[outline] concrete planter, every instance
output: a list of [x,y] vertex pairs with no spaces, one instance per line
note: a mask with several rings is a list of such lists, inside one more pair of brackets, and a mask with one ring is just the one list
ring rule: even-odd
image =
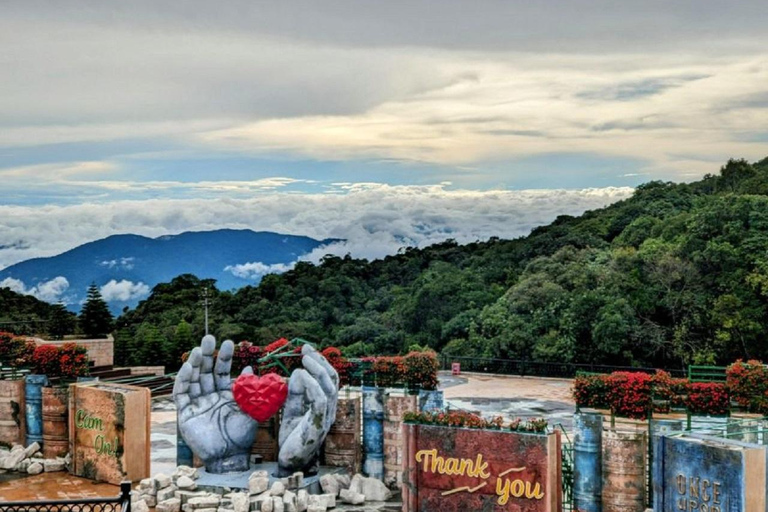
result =
[[448,512],[525,510],[531,512],[558,512],[562,508],[560,432],[538,434],[496,430],[469,429],[407,423],[403,425],[405,470],[402,491],[404,512]]

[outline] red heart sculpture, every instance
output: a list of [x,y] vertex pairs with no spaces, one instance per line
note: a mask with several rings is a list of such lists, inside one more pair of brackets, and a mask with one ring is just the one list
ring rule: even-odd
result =
[[286,400],[288,392],[288,387],[281,377],[274,373],[270,373],[260,377],[252,374],[240,375],[234,383],[232,389],[234,398],[241,410],[259,422],[265,422],[280,409]]

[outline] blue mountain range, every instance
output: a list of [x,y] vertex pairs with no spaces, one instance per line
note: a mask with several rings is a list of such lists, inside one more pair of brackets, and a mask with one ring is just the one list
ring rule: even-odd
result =
[[335,239],[317,240],[308,237],[247,230],[222,229],[213,231],[183,233],[152,238],[130,234],[116,235],[82,245],[56,256],[26,260],[0,270],[0,283],[7,278],[22,281],[27,290],[46,289],[49,302],[53,285],[62,290],[55,300],[63,300],[72,311],[79,311],[89,285],[93,283],[99,286],[113,313],[119,313],[125,306],[134,307],[156,284],[169,281],[180,274],[191,273],[202,279],[211,278],[216,279],[218,288],[224,291],[258,283],[265,273],[283,271],[300,257],[319,247],[340,241]]

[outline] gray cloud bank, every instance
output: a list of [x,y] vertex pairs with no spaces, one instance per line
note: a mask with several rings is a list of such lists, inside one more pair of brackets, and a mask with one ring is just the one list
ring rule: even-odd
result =
[[[123,201],[104,204],[85,204],[69,206],[0,206],[0,268],[33,257],[54,255],[86,242],[120,233],[133,233],[152,237],[194,230],[198,231],[225,228],[251,229],[310,236],[318,239],[331,238],[346,239],[346,243],[323,249],[309,258],[316,260],[326,253],[351,254],[356,257],[377,258],[394,253],[403,246],[423,246],[450,238],[463,242],[486,239],[492,236],[507,238],[525,235],[534,227],[549,223],[561,214],[575,215],[630,197],[632,188],[613,188],[570,190],[474,191],[448,190],[443,186],[394,186],[375,184],[353,184],[345,194],[297,194],[277,193],[246,199],[212,199]],[[253,267],[233,269],[245,273],[259,272],[265,269]]]
[[[582,151],[649,159],[647,172],[683,180],[705,162],[721,162],[730,157],[763,158],[764,144],[754,140],[768,123],[768,31],[768,3],[763,0],[724,2],[720,0],[619,2],[575,0],[549,0],[544,2],[440,0],[378,1],[205,1],[61,2],[28,0],[4,2],[0,27],[0,149],[50,144],[145,139],[165,141],[167,147],[231,151],[235,154],[277,154],[329,160],[377,158],[459,165],[528,155]],[[93,177],[102,179],[111,163],[136,155],[113,155]]]

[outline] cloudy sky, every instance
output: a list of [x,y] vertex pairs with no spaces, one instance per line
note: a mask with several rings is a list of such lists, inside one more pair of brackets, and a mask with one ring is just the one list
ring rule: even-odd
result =
[[628,196],[633,186],[652,179],[690,181],[719,168],[730,156],[755,160],[768,156],[768,1],[623,1],[548,0],[544,2],[484,0],[291,1],[142,1],[10,0],[3,2],[0,35],[0,268],[33,256],[54,254],[90,240],[120,232],[154,235],[228,226],[350,239],[345,249],[368,258],[388,253],[405,244],[426,244],[449,236],[464,241],[491,236],[518,236],[562,213],[576,214]]

